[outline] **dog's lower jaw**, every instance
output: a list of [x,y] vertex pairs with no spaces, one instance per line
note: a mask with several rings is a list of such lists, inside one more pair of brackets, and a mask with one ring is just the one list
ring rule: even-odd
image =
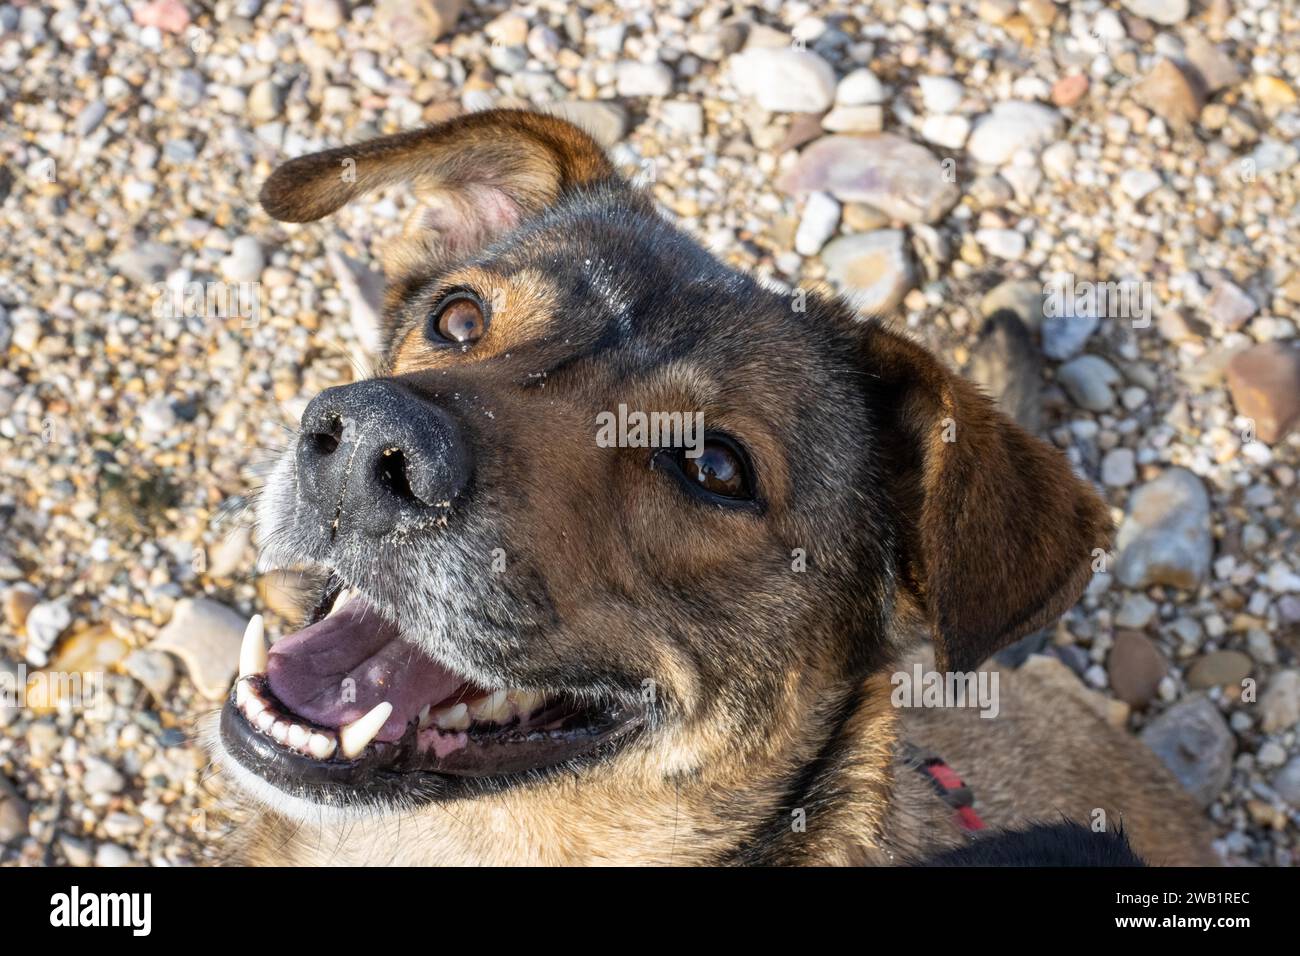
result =
[[[849,708],[836,736],[818,753],[752,755],[748,761],[729,764],[725,779],[710,765],[665,775],[665,766],[687,767],[685,741],[627,751],[606,764],[500,793],[405,808],[327,807],[286,795],[233,762],[209,733],[215,758],[230,786],[231,811],[237,822],[230,862],[248,865],[564,865],[887,864],[903,859],[910,848],[888,846],[881,835],[889,831],[924,832],[921,826],[890,827],[899,810],[889,793],[900,783],[892,779],[892,746],[897,714],[888,703],[888,683],[869,687]],[[792,779],[803,779],[798,793],[789,790]]]

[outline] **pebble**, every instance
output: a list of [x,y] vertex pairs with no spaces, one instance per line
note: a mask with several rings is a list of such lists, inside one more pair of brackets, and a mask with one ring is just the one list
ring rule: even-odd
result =
[[671,100],[661,103],[660,114],[667,128],[675,134],[686,137],[698,137],[704,132],[704,112],[702,106],[697,102],[685,100]]
[[131,866],[133,861],[129,850],[117,844],[109,843],[103,843],[98,846],[95,852],[95,866],[101,868],[118,868]]
[[884,120],[883,107],[870,106],[835,107],[823,117],[821,125],[826,131],[841,133],[876,133],[883,129]]
[[26,837],[28,833],[28,822],[29,806],[8,779],[0,775],[0,846]]
[[1051,100],[1056,107],[1069,108],[1079,103],[1087,92],[1089,87],[1088,77],[1084,74],[1073,74],[1060,78],[1053,86],[1051,92]]
[[1151,721],[1141,733],[1142,740],[1155,752],[1201,807],[1207,807],[1223,790],[1231,778],[1233,757],[1235,752],[1235,738],[1217,708],[1206,697],[1198,695],[1175,704]]
[[913,284],[913,274],[905,233],[895,228],[840,237],[826,246],[821,255],[828,277],[859,311],[867,315],[884,314],[895,308]]
[[1188,687],[1199,690],[1206,690],[1216,687],[1231,687],[1240,688],[1241,682],[1251,675],[1254,669],[1254,663],[1250,657],[1242,652],[1230,650],[1219,650],[1199,657],[1190,668],[1187,675]]
[[742,95],[754,98],[763,109],[774,112],[815,113],[828,109],[835,100],[836,80],[833,68],[815,52],[790,47],[754,47],[732,57],[731,66],[733,82]]
[[1254,315],[1258,312],[1258,306],[1246,293],[1233,283],[1228,281],[1220,281],[1213,286],[1205,304],[1207,315],[1210,321],[1223,328],[1232,331],[1238,330]]
[[1132,449],[1120,447],[1111,450],[1104,455],[1101,462],[1100,472],[1102,483],[1110,487],[1128,487],[1137,479],[1136,456]]
[[1295,728],[1300,719],[1300,670],[1281,670],[1273,675],[1260,699],[1261,727],[1265,733],[1274,733],[1287,731]]
[[184,4],[178,0],[152,0],[154,1],[136,5],[132,13],[133,20],[140,26],[153,27],[168,33],[181,34],[190,23],[190,15]]
[[338,30],[345,23],[345,11],[341,0],[302,0],[302,18],[304,25],[313,30],[330,31]]
[[224,605],[207,598],[185,598],[177,602],[171,619],[150,646],[152,650],[173,653],[185,666],[191,680],[202,695],[209,700],[223,700],[237,671],[239,650],[247,619]]
[[1161,175],[1151,170],[1133,169],[1124,171],[1120,178],[1120,188],[1129,198],[1136,202],[1144,198],[1162,185]]
[[382,348],[382,293],[384,281],[382,275],[368,268],[365,264],[331,248],[326,252],[326,259],[339,290],[347,306],[351,327],[363,351],[369,356],[378,356]]
[[1121,0],[1123,6],[1135,15],[1162,25],[1170,25],[1178,23],[1187,18],[1189,11],[1189,0]]
[[1133,492],[1116,540],[1118,555],[1116,577],[1124,587],[1136,590],[1159,584],[1189,590],[1194,589],[1207,575],[1213,552],[1209,498],[1201,479],[1185,468],[1171,467]]
[[1276,341],[1255,346],[1233,355],[1227,364],[1226,377],[1236,413],[1254,421],[1256,437],[1269,445],[1279,442],[1300,424],[1300,348]]
[[1197,120],[1204,105],[1204,96],[1199,84],[1181,68],[1170,59],[1160,59],[1135,90],[1135,96],[1138,101],[1177,128],[1187,127]]
[[1113,387],[1123,377],[1111,364],[1101,357],[1093,355],[1082,355],[1067,362],[1057,370],[1057,380],[1075,404],[1090,411],[1103,412],[1112,408],[1115,402]]
[[872,136],[831,135],[816,141],[800,154],[797,164],[780,179],[779,188],[789,193],[802,194],[818,191],[829,193],[842,202],[866,203],[903,222],[935,223],[958,201],[960,190],[938,159],[924,147],[896,135],[886,133]]
[[125,778],[115,767],[103,760],[91,758],[85,762],[85,771],[81,781],[82,787],[88,795],[109,795],[118,793],[123,790],[126,784]]
[[422,47],[448,34],[455,26],[465,6],[465,0],[420,0],[416,3],[409,0],[380,0],[374,6],[374,20],[379,34],[388,38],[390,42],[412,50]]
[[885,87],[870,69],[860,68],[847,73],[839,82],[836,88],[834,100],[838,106],[854,106],[882,104],[886,99]]
[[976,162],[992,165],[1000,165],[1010,160],[1013,154],[1021,149],[1038,150],[1060,137],[1064,127],[1064,120],[1057,111],[1040,103],[1020,101],[1006,101],[995,104],[992,110],[976,122],[967,145],[967,151]]
[[795,238],[795,249],[801,256],[815,256],[835,232],[840,220],[841,206],[832,196],[823,192],[813,192],[808,197]]
[[1049,289],[1044,308],[1046,315],[1042,324],[1042,345],[1044,354],[1051,359],[1062,361],[1080,354],[1100,323],[1099,316],[1089,312],[1074,313],[1071,305],[1063,309],[1052,298],[1051,294],[1053,290]]
[[147,649],[136,649],[122,661],[123,670],[147,689],[159,701],[165,700],[175,681],[175,666],[172,659],[168,654]]
[[1163,654],[1147,636],[1137,631],[1121,630],[1116,633],[1114,643],[1107,658],[1107,671],[1110,688],[1119,699],[1136,708],[1144,708],[1155,698],[1160,682],[1168,672],[1168,663]]
[[921,135],[927,141],[948,149],[960,149],[966,142],[971,130],[971,123],[966,117],[958,115],[937,115],[926,117],[921,126]]
[[178,251],[168,245],[153,241],[146,241],[114,254],[109,261],[110,266],[137,285],[149,286],[162,281],[174,269],[179,265],[180,257]]
[[221,261],[221,271],[224,278],[231,282],[255,282],[260,280],[265,265],[265,261],[261,246],[256,238],[245,235],[237,238],[232,242],[230,254]]
[[28,663],[37,667],[44,666],[48,661],[50,652],[60,637],[72,623],[72,615],[66,601],[62,600],[39,602],[28,611],[25,623],[27,638],[25,658]]
[[616,81],[618,95],[625,97],[665,97],[673,90],[673,74],[671,69],[662,62],[646,63],[631,61],[623,61],[617,66]]
[[1143,593],[1129,593],[1124,596],[1123,602],[1115,615],[1114,621],[1117,627],[1138,630],[1145,629],[1157,614],[1158,606]]
[[918,83],[924,109],[930,114],[947,114],[956,111],[964,98],[965,92],[961,83],[948,77],[932,76],[923,76],[919,78]]
[[1026,240],[1023,233],[1013,229],[982,228],[976,231],[975,238],[984,249],[992,255],[1003,259],[1015,261],[1020,259],[1024,254],[1026,246]]
[[1186,59],[1198,72],[1208,92],[1212,94],[1235,85],[1241,80],[1241,72],[1234,61],[1216,45],[1199,33],[1193,32],[1184,37]]
[[1272,783],[1274,788],[1283,799],[1293,807],[1300,809],[1300,757],[1294,757],[1273,777]]

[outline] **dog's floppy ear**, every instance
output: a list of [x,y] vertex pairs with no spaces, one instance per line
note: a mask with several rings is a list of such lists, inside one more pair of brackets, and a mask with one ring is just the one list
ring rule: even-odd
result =
[[260,201],[268,214],[281,221],[302,222],[320,219],[361,195],[388,185],[410,183],[421,203],[406,225],[403,241],[440,254],[465,254],[553,202],[565,191],[616,176],[614,169],[597,143],[578,128],[559,118],[522,111],[501,109],[468,114],[428,128],[392,135],[296,158],[278,167],[261,189]]
[[874,321],[862,324],[869,409],[885,426],[879,441],[890,502],[899,515],[901,565],[908,587],[917,597],[932,626],[938,669],[967,672],[1004,645],[1049,623],[1075,603],[1089,579],[1095,549],[1108,547],[1113,526],[1106,506],[1097,494],[1073,472],[1063,455],[1010,421],[976,387],[947,370],[929,351]]

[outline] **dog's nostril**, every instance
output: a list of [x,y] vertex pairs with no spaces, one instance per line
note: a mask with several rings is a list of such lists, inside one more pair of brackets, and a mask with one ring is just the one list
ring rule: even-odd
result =
[[416,497],[410,485],[407,469],[407,459],[400,448],[393,447],[384,450],[376,462],[376,480],[401,500],[410,500]]
[[327,456],[333,454],[339,446],[343,431],[343,425],[341,419],[337,416],[332,416],[325,424],[325,430],[319,430],[309,434],[309,440],[317,453],[323,456]]

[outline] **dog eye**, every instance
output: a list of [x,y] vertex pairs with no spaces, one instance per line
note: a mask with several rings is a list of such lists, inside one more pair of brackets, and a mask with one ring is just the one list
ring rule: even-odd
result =
[[751,502],[755,499],[754,485],[748,458],[736,443],[722,435],[706,436],[699,455],[695,457],[687,456],[684,449],[676,449],[668,456],[676,471],[691,491],[707,498],[722,499],[729,503]]
[[734,450],[721,442],[714,440],[706,442],[699,457],[692,458],[683,455],[682,468],[687,478],[697,483],[711,493],[730,498],[744,497],[746,487],[746,479],[743,462]]
[[459,293],[446,298],[436,306],[429,318],[426,333],[428,339],[436,344],[470,345],[480,339],[487,329],[488,319],[482,303],[473,294]]

